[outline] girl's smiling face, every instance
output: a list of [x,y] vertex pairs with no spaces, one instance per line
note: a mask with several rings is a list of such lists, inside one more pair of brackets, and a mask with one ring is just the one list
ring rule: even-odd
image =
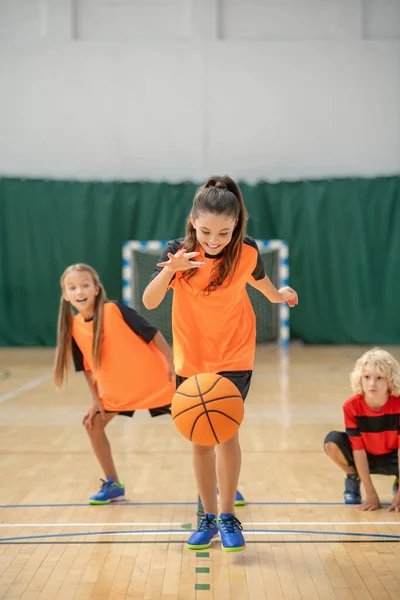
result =
[[72,271],[66,275],[63,282],[63,296],[66,301],[70,302],[75,309],[86,317],[93,316],[95,301],[97,294],[98,296],[99,289],[95,284],[90,273],[86,271]]
[[237,221],[229,215],[210,213],[212,212],[200,212],[197,218],[190,217],[191,222],[196,232],[197,239],[200,245],[207,254],[212,255],[217,255],[230,243]]

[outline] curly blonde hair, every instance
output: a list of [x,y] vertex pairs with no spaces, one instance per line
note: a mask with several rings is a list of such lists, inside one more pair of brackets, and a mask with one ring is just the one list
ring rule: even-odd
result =
[[388,390],[390,395],[400,396],[400,366],[397,360],[388,352],[380,348],[373,348],[362,355],[357,361],[353,370],[350,375],[351,385],[352,389],[355,394],[363,394],[362,383],[362,378],[363,370],[367,365],[379,375],[388,379]]

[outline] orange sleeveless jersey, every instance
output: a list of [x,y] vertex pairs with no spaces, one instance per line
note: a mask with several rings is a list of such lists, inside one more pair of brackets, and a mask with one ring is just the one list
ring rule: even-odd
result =
[[[265,278],[264,267],[255,241],[246,235],[243,243],[242,254],[238,268],[233,278],[208,295],[203,292],[209,281],[212,270],[218,259],[208,256],[200,246],[196,250],[202,254],[197,260],[205,260],[206,266],[199,269],[189,282],[182,277],[182,271],[176,274],[170,284],[174,291],[172,315],[174,361],[176,373],[184,377],[189,377],[200,372],[212,372],[249,370],[253,369],[256,339],[255,316],[246,288],[246,282]],[[183,238],[168,243],[160,261],[168,260],[168,252],[175,254],[182,246]],[[157,268],[153,275],[153,279],[161,269]]]
[[72,347],[75,370],[88,370],[92,371],[101,390],[101,400],[105,410],[116,412],[127,410],[157,408],[171,403],[176,385],[168,382],[166,359],[152,341],[158,331],[135,311],[120,303],[106,302],[104,306],[102,343],[101,350],[101,365],[98,371],[94,372],[92,352],[93,332],[93,321],[87,321],[79,314],[74,316],[72,330],[73,341]]

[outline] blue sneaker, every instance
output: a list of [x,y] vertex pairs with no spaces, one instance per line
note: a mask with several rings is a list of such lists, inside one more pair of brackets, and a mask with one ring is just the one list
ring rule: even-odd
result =
[[114,482],[112,478],[106,480],[101,479],[102,483],[101,487],[98,493],[90,497],[89,503],[95,505],[100,505],[109,504],[113,502],[117,502],[125,500],[125,489],[123,483],[118,484]]
[[241,494],[239,490],[237,490],[236,493],[234,505],[237,506],[245,506],[246,504],[246,502],[242,494]]
[[218,534],[218,529],[216,523],[216,519],[214,514],[207,514],[199,511],[198,515],[201,519],[197,529],[190,537],[187,543],[187,547],[190,549],[197,550],[205,549],[210,547],[212,539]]
[[[246,504],[246,502],[243,496],[238,489],[235,496],[234,506],[245,506]],[[217,493],[219,496],[219,491],[217,487]]]
[[217,525],[220,535],[223,550],[227,552],[238,552],[244,550],[246,546],[246,542],[242,533],[243,528],[239,520],[232,514],[221,514],[217,521]]
[[392,490],[392,494],[394,497],[397,493],[399,489],[399,479],[400,478],[396,477],[393,483]]
[[361,482],[357,473],[353,475],[346,475],[345,480],[344,503],[347,504],[361,504],[361,497],[360,486]]

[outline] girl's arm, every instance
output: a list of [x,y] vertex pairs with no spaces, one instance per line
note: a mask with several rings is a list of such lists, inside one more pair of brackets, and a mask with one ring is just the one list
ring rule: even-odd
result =
[[101,402],[98,390],[97,382],[94,378],[93,373],[90,371],[85,370],[84,372],[85,378],[89,387],[92,398],[92,403],[82,420],[83,425],[87,425],[90,429],[92,427],[93,419],[98,412],[104,420],[105,416],[104,408]]
[[149,310],[156,308],[163,300],[173,277],[177,271],[185,271],[192,268],[196,268],[205,266],[205,262],[200,262],[192,261],[191,259],[199,256],[199,252],[186,253],[185,249],[181,249],[175,254],[167,253],[168,260],[158,263],[156,267],[163,267],[160,272],[147,286],[143,294],[142,300],[145,307]]
[[258,280],[254,280],[248,281],[250,285],[262,293],[270,302],[275,303],[287,303],[291,307],[292,307],[298,304],[298,300],[297,293],[291,288],[287,286],[282,288],[278,290],[267,276],[262,279]]
[[158,349],[164,356],[167,362],[168,366],[168,378],[171,384],[174,380],[175,373],[174,368],[174,362],[173,353],[169,345],[159,330],[153,339],[154,344]]
[[171,281],[175,273],[175,272],[168,267],[164,267],[160,272],[148,285],[145,289],[142,299],[144,306],[149,310],[157,308],[161,303],[165,296]]

